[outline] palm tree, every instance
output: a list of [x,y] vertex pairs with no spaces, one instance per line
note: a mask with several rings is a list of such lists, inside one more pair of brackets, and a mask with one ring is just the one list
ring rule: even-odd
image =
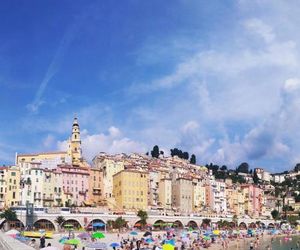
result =
[[281,201],[279,199],[276,201],[276,205],[278,209],[276,210],[279,211],[280,211]]
[[137,215],[140,219],[140,222],[143,228],[144,228],[147,223],[148,215],[146,211],[140,210],[139,210],[137,214]]
[[114,225],[120,232],[120,228],[121,229],[128,223],[121,217],[119,217],[115,220]]
[[7,209],[3,212],[0,214],[0,218],[1,218],[5,219],[6,223],[5,224],[7,228],[6,229],[7,231],[10,227],[10,223],[14,221],[15,221],[19,220],[17,218],[16,212],[12,210],[9,208]]
[[112,220],[108,220],[107,223],[108,230],[109,230],[113,229],[114,225],[114,221]]
[[58,225],[59,230],[60,229],[62,224],[65,222],[65,218],[62,216],[57,216],[55,220],[55,221]]

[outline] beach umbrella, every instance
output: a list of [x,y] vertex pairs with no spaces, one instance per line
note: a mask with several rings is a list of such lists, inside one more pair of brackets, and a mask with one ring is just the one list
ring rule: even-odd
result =
[[59,243],[63,243],[67,241],[68,239],[69,241],[69,237],[65,236],[63,237],[60,239],[59,238]]
[[203,239],[206,240],[210,240],[212,239],[208,236],[204,236]]
[[16,239],[22,242],[25,242],[30,240],[30,238],[19,235],[16,235],[15,239]]
[[62,227],[67,228],[73,228],[73,225],[71,224],[66,224]]
[[138,235],[138,233],[134,231],[130,232],[130,235]]
[[100,222],[95,222],[97,223],[93,223],[92,226],[95,227],[101,227],[105,226],[105,224]]
[[213,233],[215,235],[220,235],[220,230],[214,230]]
[[152,234],[152,233],[148,231],[143,234],[144,237],[151,236]]
[[71,239],[64,242],[64,244],[73,245],[79,245],[81,243],[79,239],[73,238],[75,239]]
[[115,242],[113,243],[112,244],[111,242],[110,247],[120,247],[120,244]]
[[105,243],[101,242],[93,242],[95,243],[90,243],[85,246],[86,248],[90,248],[100,250],[105,250],[107,249],[107,245]]
[[175,246],[175,240],[173,239],[169,240],[167,240],[166,239],[165,244],[169,244],[173,246]]
[[81,239],[86,239],[91,237],[91,235],[89,233],[85,232],[81,233],[80,233],[77,237]]
[[162,247],[163,250],[174,250],[175,247],[173,245],[169,244],[164,244]]
[[146,243],[150,244],[154,242],[151,238],[149,238],[145,240]]
[[105,238],[105,235],[101,232],[95,232],[92,234],[92,238],[96,239],[100,239]]

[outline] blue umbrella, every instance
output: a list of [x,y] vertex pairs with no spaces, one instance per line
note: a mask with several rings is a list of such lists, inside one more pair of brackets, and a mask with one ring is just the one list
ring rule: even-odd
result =
[[120,244],[115,242],[113,243],[112,244],[111,242],[110,247],[120,247]]
[[151,238],[149,238],[145,240],[146,242],[146,243],[150,244],[154,242]]
[[18,236],[17,234],[16,239],[22,242],[25,242],[30,240],[30,238],[19,235]]
[[169,240],[167,240],[166,239],[165,244],[169,244],[175,246],[175,240],[173,239]]
[[130,232],[130,235],[138,235],[138,233],[134,231]]
[[105,224],[100,222],[95,222],[97,223],[93,223],[92,226],[95,227],[101,227],[105,226]]

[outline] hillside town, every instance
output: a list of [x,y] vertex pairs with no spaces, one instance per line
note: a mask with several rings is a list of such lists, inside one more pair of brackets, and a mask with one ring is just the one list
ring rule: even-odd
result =
[[64,152],[48,152],[29,154],[16,154],[16,162],[14,166],[1,166],[0,171],[0,210],[12,207],[25,206],[31,203],[34,207],[43,208],[70,207],[79,211],[81,208],[88,207],[120,214],[134,212],[141,210],[164,215],[185,215],[192,214],[204,216],[210,216],[264,219],[277,218],[281,215],[290,218],[296,218],[300,210],[300,195],[298,189],[300,181],[300,168],[297,164],[294,170],[282,173],[271,173],[260,167],[250,171],[247,163],[242,163],[236,170],[230,170],[225,166],[220,167],[212,164],[204,166],[196,164],[194,154],[189,161],[185,154],[184,157],[174,151],[172,156],[167,156],[155,146],[151,154],[120,154],[110,155],[102,152],[95,156],[90,165],[82,156],[80,129],[77,117],[73,121],[71,137],[68,142],[68,149]]

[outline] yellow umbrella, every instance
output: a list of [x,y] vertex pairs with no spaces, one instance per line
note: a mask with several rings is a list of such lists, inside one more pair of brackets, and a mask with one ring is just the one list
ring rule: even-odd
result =
[[213,233],[215,235],[220,235],[220,230],[214,230]]
[[164,244],[163,246],[163,250],[174,250],[174,246],[170,244]]

